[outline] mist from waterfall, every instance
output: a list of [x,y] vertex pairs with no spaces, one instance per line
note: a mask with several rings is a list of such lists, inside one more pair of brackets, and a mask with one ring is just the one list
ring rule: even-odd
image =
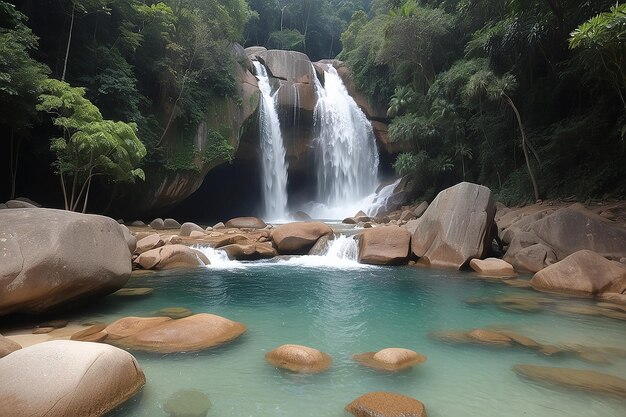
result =
[[315,88],[318,100],[314,112],[314,124],[316,131],[317,204],[310,208],[312,216],[318,218],[341,218],[354,215],[358,210],[367,208],[354,205],[368,196],[376,189],[379,158],[374,133],[370,122],[349,94],[336,69],[329,65],[325,69],[323,87],[315,72]]
[[261,98],[259,118],[262,177],[264,212],[264,218],[273,220],[287,218],[287,180],[288,176],[287,171],[288,165],[286,161],[286,154],[283,142],[280,123],[272,90],[265,66],[257,61],[253,61],[255,72],[261,93]]

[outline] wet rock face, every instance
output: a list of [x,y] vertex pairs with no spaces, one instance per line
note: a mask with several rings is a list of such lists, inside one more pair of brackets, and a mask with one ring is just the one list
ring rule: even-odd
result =
[[114,220],[108,217],[75,213],[61,210],[32,208],[4,210],[0,211],[0,315],[12,312],[39,313],[85,297],[103,295],[116,291],[126,283],[131,273],[131,256],[122,227]]
[[305,346],[288,344],[279,347],[269,352],[265,356],[266,360],[273,366],[300,373],[319,373],[329,369],[332,363],[332,358],[323,352],[316,349]]
[[612,375],[592,371],[563,368],[559,368],[528,365],[516,365],[512,368],[517,374],[528,379],[549,385],[553,385],[580,390],[599,393],[611,394],[626,398],[626,380]]
[[359,241],[359,263],[378,265],[395,265],[407,263],[410,246],[411,235],[408,231],[397,226],[386,226],[367,229],[361,234]]
[[100,417],[119,406],[138,392],[145,383],[145,377],[135,358],[126,351],[104,344],[69,341],[51,341],[28,347],[15,352],[0,361],[0,404],[2,412],[10,410],[11,417],[23,417],[38,416],[59,417],[75,416],[88,417]]
[[490,247],[492,226],[495,213],[495,203],[490,190],[486,187],[470,183],[464,182],[440,192],[421,217],[411,241],[412,252],[419,258],[421,263],[435,267],[460,268],[469,262],[470,258],[483,258]]
[[357,417],[426,417],[426,410],[423,403],[413,398],[406,396],[389,392],[370,392],[356,399],[346,406],[346,410]]
[[579,295],[593,295],[605,292],[621,293],[626,287],[626,266],[618,262],[608,260],[596,253],[588,250],[581,250],[552,265],[536,273],[530,282],[533,288],[542,291],[568,293]]

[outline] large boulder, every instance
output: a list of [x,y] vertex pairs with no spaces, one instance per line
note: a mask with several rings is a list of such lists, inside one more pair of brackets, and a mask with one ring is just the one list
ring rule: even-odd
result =
[[2,358],[15,351],[21,349],[21,345],[16,342],[1,335],[0,336],[0,358]]
[[511,264],[515,270],[522,272],[530,272],[534,273],[539,271],[544,268],[557,262],[557,257],[552,248],[549,247],[540,241],[534,233],[518,231],[514,236],[505,253],[503,260]]
[[233,244],[220,247],[228,255],[229,259],[242,260],[255,260],[272,258],[278,255],[277,251],[269,244],[259,243],[254,243],[250,244]]
[[201,232],[204,236],[205,232],[205,229],[192,222],[186,222],[181,225],[181,226],[179,234],[180,236],[184,236],[186,237],[191,236],[192,232]]
[[30,417],[35,416],[58,417],[78,416],[83,417],[98,417],[106,414],[126,401],[138,392],[145,383],[145,377],[135,358],[129,353],[115,347],[103,344],[60,340],[47,342],[21,349],[0,360],[0,409],[12,417]]
[[417,229],[412,238],[411,246],[414,254],[420,258],[420,262],[424,264],[437,267],[460,268],[465,265],[473,258],[483,258],[490,248],[491,233],[495,211],[495,203],[489,188],[471,183],[463,182],[440,192],[419,220]]
[[426,417],[426,411],[423,403],[411,397],[406,396],[390,392],[370,392],[356,399],[346,406],[346,410],[357,417]]
[[626,230],[612,225],[605,219],[586,209],[578,203],[569,207],[561,209],[550,215],[539,220],[533,224],[532,230],[539,239],[554,250],[559,260],[563,259],[577,251],[585,249],[593,251],[606,258],[618,260],[626,255]]
[[274,245],[280,254],[297,254],[302,255],[307,254],[317,241],[322,237],[333,233],[332,229],[326,224],[319,222],[296,222],[278,226],[271,232],[271,239]]
[[[138,331],[127,336],[110,340],[116,345],[127,349],[161,353],[186,352],[197,351],[217,346],[239,337],[246,329],[246,325],[215,315],[202,313],[175,320],[154,320],[154,318],[127,318],[122,326],[118,323],[114,323],[107,327],[107,333],[110,327],[120,327],[127,330],[122,334],[127,334],[129,329],[138,329]],[[121,332],[117,332],[118,337]]]
[[300,373],[320,373],[330,368],[333,359],[327,354],[316,349],[301,345],[285,344],[269,352],[265,356],[266,360],[273,366]]
[[586,391],[615,395],[621,397],[626,397],[626,380],[613,375],[606,374],[588,370],[582,370],[531,365],[520,365],[513,366],[513,370],[519,375],[525,378],[545,384],[552,385]]
[[541,291],[565,293],[580,295],[593,295],[605,292],[613,292],[620,293],[626,290],[626,265],[613,261],[608,260],[596,253],[588,250],[581,250],[552,265],[536,273],[531,280],[531,285],[536,289]]
[[135,262],[144,269],[158,269],[160,270],[178,268],[191,268],[209,264],[208,258],[201,252],[184,245],[178,244],[173,244],[146,251],[138,256]]
[[131,272],[131,254],[121,226],[114,220],[108,217],[75,213],[61,210],[32,208],[0,211],[0,315],[14,312],[39,313],[86,297],[101,296],[114,292],[126,284]]
[[158,233],[154,233],[144,237],[137,241],[135,252],[138,254],[141,254],[153,249],[161,247],[165,245],[165,243],[161,237]]
[[405,264],[408,260],[410,249],[411,234],[405,229],[394,225],[392,226],[378,227],[365,230],[361,235],[359,241],[359,263],[378,265],[390,265]]
[[226,222],[225,226],[228,228],[237,228],[241,229],[245,228],[252,229],[263,229],[268,225],[264,221],[256,217],[239,217],[237,218],[233,218]]

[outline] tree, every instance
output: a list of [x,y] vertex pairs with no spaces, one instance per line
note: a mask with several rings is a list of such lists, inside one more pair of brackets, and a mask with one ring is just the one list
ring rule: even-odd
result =
[[15,198],[15,192],[20,146],[23,135],[34,119],[36,99],[47,76],[49,69],[44,65],[31,58],[30,52],[37,49],[38,39],[25,24],[26,16],[16,10],[14,6],[0,0],[0,125],[8,127],[9,131],[10,151],[9,156],[10,160],[11,188],[10,198]]
[[[115,182],[133,182],[136,178],[145,179],[143,170],[137,166],[146,154],[146,149],[136,136],[137,130],[135,123],[116,122],[103,119],[99,109],[85,98],[85,90],[51,78],[45,82],[37,109],[52,115],[53,124],[62,130],[64,136],[52,139],[50,149],[56,154],[55,169],[60,178],[66,210],[76,211],[82,198],[83,202],[82,212],[86,211],[92,179],[97,176],[107,176]],[[73,180],[68,196],[68,182],[67,178]]]

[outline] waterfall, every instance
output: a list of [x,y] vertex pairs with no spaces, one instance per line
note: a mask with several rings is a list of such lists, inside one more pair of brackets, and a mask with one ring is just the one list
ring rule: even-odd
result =
[[357,262],[358,256],[358,248],[357,241],[351,236],[341,235],[329,242],[326,251],[322,255],[322,256],[333,259],[353,261]]
[[377,176],[379,160],[374,134],[370,122],[349,94],[335,68],[328,66],[325,70],[325,85],[322,86],[314,70],[315,89],[318,99],[314,112],[314,122],[317,135],[316,142],[317,184],[317,201],[322,204],[315,209],[318,218],[337,218],[354,215],[360,208],[352,212],[356,202],[371,194],[377,185]]
[[268,219],[284,219],[287,215],[287,169],[286,154],[282,137],[279,119],[267,71],[264,65],[257,61],[253,61],[255,71],[262,97],[260,105],[260,112],[259,119],[262,165],[262,177],[264,208],[264,216]]

